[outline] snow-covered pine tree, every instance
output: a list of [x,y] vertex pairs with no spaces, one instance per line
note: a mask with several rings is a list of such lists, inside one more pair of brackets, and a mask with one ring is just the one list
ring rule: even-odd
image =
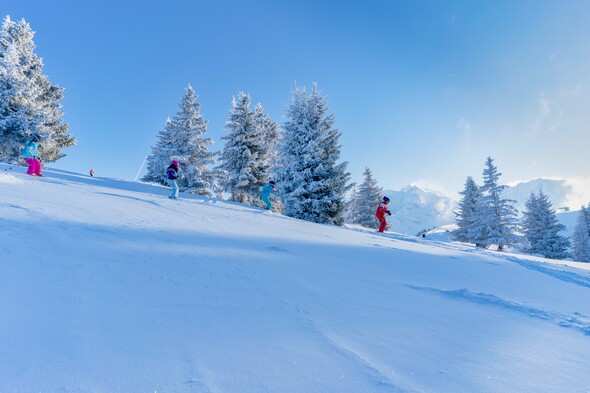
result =
[[48,162],[54,162],[65,155],[62,151],[63,148],[75,146],[77,140],[67,133],[69,129],[69,125],[62,119],[63,113],[61,102],[64,89],[56,85],[51,85],[47,78],[42,78],[39,82],[44,92],[42,98],[39,102],[45,109],[46,117],[43,123],[43,131],[46,136],[44,141],[40,144],[39,151],[44,160]]
[[318,223],[342,225],[345,206],[345,194],[350,188],[349,182],[350,174],[346,172],[347,162],[337,163],[340,157],[339,132],[332,128],[335,116],[327,114],[327,105],[325,97],[320,94],[315,83],[310,94],[303,88],[295,88],[292,93],[292,101],[288,108],[287,115],[288,119],[283,128],[283,137],[281,141],[279,164],[277,168],[278,188],[283,201],[283,213],[289,216]]
[[452,234],[455,240],[462,242],[476,243],[476,245],[481,246],[481,245],[477,243],[478,225],[482,203],[482,193],[480,189],[473,179],[470,175],[466,180],[463,192],[460,192],[462,198],[458,205],[459,209],[455,214],[458,228],[453,231]]
[[60,101],[63,97],[63,89],[56,85],[52,85],[42,73],[43,65],[42,60],[35,54],[34,33],[24,19],[19,22],[12,22],[8,16],[4,19],[0,33],[0,160],[9,161],[16,161],[28,137],[34,133],[41,135],[44,140],[40,147],[40,153],[45,161],[55,161],[64,155],[60,149],[75,145],[75,138],[67,134],[68,126],[61,118],[62,114]]
[[478,232],[475,238],[475,243],[486,247],[492,245],[497,245],[499,251],[502,251],[505,247],[518,241],[518,237],[513,232],[516,225],[516,217],[517,213],[513,205],[515,201],[502,198],[502,193],[505,186],[497,184],[501,175],[493,163],[493,158],[488,157],[486,161],[483,173],[483,177],[484,183],[481,189],[483,196],[477,227]]
[[532,191],[525,204],[525,209],[523,212],[523,216],[521,220],[521,228],[526,240],[524,250],[535,254],[534,245],[538,245],[540,243],[541,235],[540,231],[541,223],[541,216],[539,206],[539,200],[537,195]]
[[262,105],[258,104],[253,112],[250,108],[251,96],[241,91],[232,101],[232,108],[225,126],[229,134],[222,138],[227,141],[221,154],[219,169],[223,171],[222,184],[224,191],[231,193],[231,199],[238,202],[252,204],[257,204],[261,186],[268,181],[272,162],[276,154],[276,142],[278,134],[277,126],[263,111]]
[[223,171],[222,184],[223,190],[231,194],[231,200],[243,203],[250,203],[254,200],[254,196],[258,191],[257,178],[252,174],[256,165],[256,159],[253,145],[256,134],[252,112],[250,108],[250,95],[240,91],[237,96],[232,98],[232,107],[225,127],[228,132],[226,136],[222,137],[226,142],[221,153],[219,169]]
[[547,258],[562,259],[568,256],[569,241],[558,233],[565,230],[565,226],[559,223],[554,209],[547,195],[540,191],[537,197],[533,192],[530,196],[525,205],[525,210],[522,222],[522,226],[528,245],[529,251],[533,254],[540,254]]
[[167,119],[165,127],[157,136],[157,142],[152,148],[147,160],[147,172],[142,181],[166,184],[165,171],[173,159],[178,160],[181,168],[180,176],[178,180],[179,187],[182,191],[205,196],[211,196],[211,190],[214,189],[215,173],[210,167],[214,162],[215,153],[209,152],[207,146],[213,143],[210,138],[202,138],[206,132],[207,121],[203,119],[200,113],[200,105],[197,101],[197,95],[193,88],[189,85],[179,105],[179,110],[172,120]]
[[198,96],[194,90],[189,84],[180,104],[180,111],[174,116],[172,123],[176,131],[176,139],[179,144],[175,156],[181,164],[181,175],[178,180],[179,187],[182,191],[203,196],[212,196],[211,192],[215,187],[216,174],[212,167],[215,162],[214,158],[217,154],[208,150],[208,146],[214,143],[212,139],[203,137],[207,131],[207,122],[200,113],[200,104],[197,100]]
[[259,102],[254,109],[253,119],[256,130],[256,134],[259,139],[257,143],[258,151],[258,168],[257,172],[264,183],[268,181],[272,175],[272,168],[276,163],[278,152],[277,148],[279,139],[279,132],[277,124],[266,114],[264,113],[262,105]]
[[36,111],[36,99],[40,93],[40,89],[36,82],[37,76],[42,68],[42,62],[34,53],[33,34],[22,21],[19,23],[13,22],[8,15],[3,21],[0,33],[0,160],[16,160],[28,136],[35,132],[40,132],[43,114]]
[[[258,177],[261,181],[260,185],[265,184],[273,178],[274,174],[274,169],[277,165],[278,153],[278,146],[280,135],[278,125],[268,115],[264,113],[262,105],[259,102],[255,108],[253,117],[257,135],[259,139],[258,144],[259,149],[258,158],[258,169],[256,172]],[[278,199],[273,200],[273,211],[282,211],[282,202]],[[257,197],[255,197],[255,204],[264,208],[264,202]]]
[[350,197],[347,202],[346,208],[343,215],[345,223],[352,223],[356,222],[357,218],[356,213],[358,209],[356,207],[356,196],[358,193],[358,185],[355,183],[353,183],[349,193]]
[[572,253],[575,260],[582,262],[590,262],[590,202],[587,207],[582,206],[578,216],[572,239]]
[[151,147],[151,153],[147,158],[147,171],[141,180],[145,182],[151,182],[166,185],[165,174],[165,169],[169,166],[172,159],[176,154],[178,145],[175,128],[170,118],[167,117],[164,129],[160,131],[156,137],[157,139],[156,144]]
[[349,213],[347,222],[360,225],[369,228],[378,228],[380,224],[375,214],[378,204],[382,201],[383,193],[382,187],[379,187],[377,182],[369,168],[365,166],[364,175],[364,180],[356,189],[353,193],[348,207]]

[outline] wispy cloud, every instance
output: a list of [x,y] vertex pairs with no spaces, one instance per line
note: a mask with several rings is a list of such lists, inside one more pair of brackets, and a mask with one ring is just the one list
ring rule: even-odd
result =
[[568,204],[572,209],[577,210],[583,205],[586,205],[590,203],[590,178],[580,177],[573,178],[567,179],[567,183],[572,187],[572,192],[568,196]]
[[434,179],[429,178],[425,179],[421,179],[413,181],[409,185],[414,186],[424,190],[441,194],[450,198],[454,199],[453,195],[457,194],[457,190],[451,189],[446,185],[442,184],[439,179]]
[[472,123],[467,120],[463,118],[462,118],[457,121],[457,127],[463,130],[466,134],[470,134],[472,129]]
[[562,68],[561,64],[559,61],[557,54],[553,53],[549,55],[549,60],[554,67],[559,70],[560,69]]
[[450,24],[454,24],[458,22],[459,20],[459,18],[455,15],[451,15],[447,20],[448,23]]
[[[586,205],[590,203],[590,177],[560,177],[544,176],[541,178],[548,180],[556,180],[564,182],[562,186],[565,193],[560,200],[551,201],[555,204],[555,208],[566,206],[573,210],[579,210],[582,205]],[[511,187],[517,186],[518,184],[532,181],[536,179],[520,180],[516,180],[505,183]],[[558,191],[554,189],[553,192]]]
[[544,93],[541,94],[537,101],[537,109],[535,117],[531,123],[531,127],[536,130],[542,128],[545,124],[549,116],[552,111],[553,103],[546,97]]

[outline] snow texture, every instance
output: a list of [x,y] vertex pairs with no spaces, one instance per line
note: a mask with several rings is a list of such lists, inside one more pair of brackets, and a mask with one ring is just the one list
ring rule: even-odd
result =
[[467,245],[441,242],[387,232],[383,236],[366,229],[321,225],[273,214],[251,206],[187,194],[180,201],[168,200],[165,187],[82,175],[49,168],[42,179],[27,176],[23,167],[0,166],[0,392],[295,392],[299,393],[418,392],[585,392],[590,390],[590,270],[588,265],[478,249]]

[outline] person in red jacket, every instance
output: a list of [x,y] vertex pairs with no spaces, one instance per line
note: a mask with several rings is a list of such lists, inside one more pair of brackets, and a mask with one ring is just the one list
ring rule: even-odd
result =
[[387,223],[385,216],[386,215],[391,215],[391,213],[388,209],[388,204],[390,200],[386,195],[383,199],[383,201],[379,204],[376,212],[376,216],[380,223],[380,228],[379,226],[378,232],[383,233],[386,227]]

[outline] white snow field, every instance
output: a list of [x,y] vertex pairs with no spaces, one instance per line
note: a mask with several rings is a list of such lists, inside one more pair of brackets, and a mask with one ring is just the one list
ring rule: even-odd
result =
[[75,392],[234,392],[353,393],[376,392],[589,392],[590,384],[590,271],[538,258],[482,251],[463,245],[424,240],[408,236],[318,225],[221,200],[189,196],[177,201],[167,199],[168,189],[150,185],[81,175],[58,170],[46,170],[44,179],[26,176],[24,168],[0,165],[0,393]]

